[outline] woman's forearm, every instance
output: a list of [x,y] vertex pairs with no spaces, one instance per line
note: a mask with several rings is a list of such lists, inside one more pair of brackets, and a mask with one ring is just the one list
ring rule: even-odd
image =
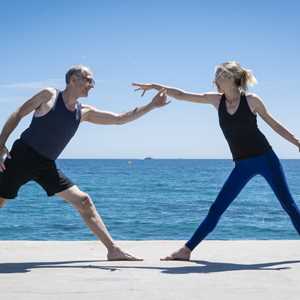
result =
[[154,83],[153,82],[152,86],[154,89],[159,91],[160,90],[164,88],[166,89],[166,91],[167,95],[177,99],[183,99],[184,94],[185,95],[184,91],[179,89],[163,85]]
[[275,128],[274,129],[277,133],[288,141],[297,146],[298,148],[300,144],[299,138],[298,140],[288,129],[287,129],[279,123],[276,122]]

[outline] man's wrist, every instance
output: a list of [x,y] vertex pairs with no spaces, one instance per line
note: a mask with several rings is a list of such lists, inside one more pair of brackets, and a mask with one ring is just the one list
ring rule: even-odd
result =
[[150,111],[151,110],[152,110],[156,108],[156,105],[152,102],[150,102],[148,106]]

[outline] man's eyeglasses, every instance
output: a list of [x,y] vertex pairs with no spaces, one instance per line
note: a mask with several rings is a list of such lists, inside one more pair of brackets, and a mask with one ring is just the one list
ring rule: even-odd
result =
[[80,75],[78,75],[77,78],[82,81],[88,82],[90,85],[95,86],[95,80],[91,77],[87,77]]

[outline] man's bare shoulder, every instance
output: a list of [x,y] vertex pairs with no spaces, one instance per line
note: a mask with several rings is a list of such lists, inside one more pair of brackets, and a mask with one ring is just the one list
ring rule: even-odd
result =
[[45,87],[37,93],[34,97],[37,97],[44,100],[44,101],[41,102],[47,102],[57,95],[58,94],[58,90],[56,88],[50,87]]
[[85,104],[81,104],[81,122],[86,121],[87,121],[89,117],[89,113],[91,113],[91,112],[96,110],[96,108],[91,105]]
[[37,104],[35,110],[35,116],[42,116],[49,112],[54,105],[59,92],[60,91],[56,89],[51,87],[47,87],[42,90],[32,98],[36,99],[34,100]]
[[91,105],[87,104],[81,104],[81,109],[82,113],[86,113],[91,111],[95,111],[98,110],[97,108]]

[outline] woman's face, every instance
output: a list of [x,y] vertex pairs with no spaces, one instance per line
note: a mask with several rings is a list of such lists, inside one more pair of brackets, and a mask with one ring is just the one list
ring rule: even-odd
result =
[[222,69],[218,69],[215,74],[214,84],[216,85],[218,92],[223,93],[229,88],[230,88],[234,85],[235,85],[233,76],[224,70]]

